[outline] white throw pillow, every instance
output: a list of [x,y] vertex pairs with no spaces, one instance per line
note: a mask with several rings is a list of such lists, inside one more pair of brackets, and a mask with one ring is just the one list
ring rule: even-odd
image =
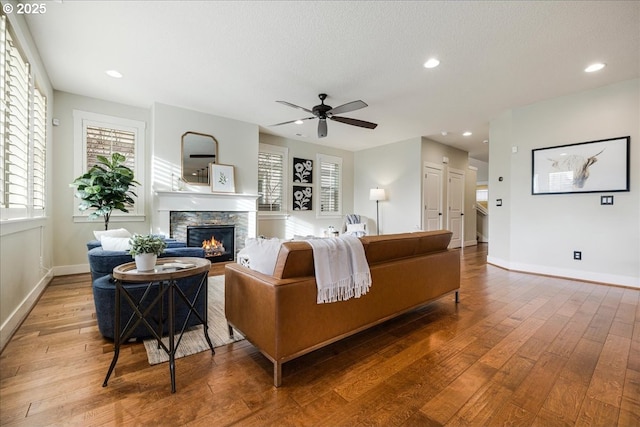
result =
[[364,232],[365,232],[365,223],[358,223],[354,224],[347,224],[347,230],[346,228],[347,233]]
[[123,228],[119,228],[121,229],[106,230],[100,231],[94,231],[94,235],[96,239],[102,242],[102,238],[105,236],[114,237],[125,237],[129,238],[132,237],[131,233],[127,230]]
[[250,269],[269,275],[273,275],[274,270],[281,244],[285,241],[278,238],[265,239],[261,238],[247,238],[245,242],[245,248],[239,251],[238,258],[247,258]]
[[103,250],[110,251],[126,251],[130,249],[129,237],[120,237],[102,236],[101,242]]

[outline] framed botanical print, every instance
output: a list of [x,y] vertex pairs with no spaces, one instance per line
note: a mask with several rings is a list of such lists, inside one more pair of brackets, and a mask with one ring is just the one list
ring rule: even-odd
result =
[[211,188],[212,192],[222,192],[235,193],[234,166],[210,163]]

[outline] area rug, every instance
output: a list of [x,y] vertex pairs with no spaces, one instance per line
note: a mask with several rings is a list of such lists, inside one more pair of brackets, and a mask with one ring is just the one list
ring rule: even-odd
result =
[[[214,276],[208,278],[208,316],[209,336],[213,344],[214,348],[245,339],[242,335],[234,330],[234,339],[229,339],[228,329],[224,312],[224,276]],[[204,351],[211,351],[202,331],[203,325],[186,330],[176,351],[175,359]],[[148,362],[152,365],[169,361],[169,356],[162,348],[158,349],[156,339],[152,338],[144,340],[144,345],[147,352]],[[163,337],[163,343],[168,347],[169,337]]]

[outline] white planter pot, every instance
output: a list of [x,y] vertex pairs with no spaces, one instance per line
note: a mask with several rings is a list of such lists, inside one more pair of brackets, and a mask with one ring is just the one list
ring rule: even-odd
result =
[[152,253],[144,253],[135,255],[136,267],[138,271],[149,271],[154,270],[157,258],[157,255]]

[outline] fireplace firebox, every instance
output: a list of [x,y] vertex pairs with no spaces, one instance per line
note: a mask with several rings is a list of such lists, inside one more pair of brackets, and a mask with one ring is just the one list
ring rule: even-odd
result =
[[230,261],[234,261],[235,247],[235,225],[212,225],[207,225],[187,226],[187,246],[194,247],[202,247],[205,251],[205,256],[213,263]]

